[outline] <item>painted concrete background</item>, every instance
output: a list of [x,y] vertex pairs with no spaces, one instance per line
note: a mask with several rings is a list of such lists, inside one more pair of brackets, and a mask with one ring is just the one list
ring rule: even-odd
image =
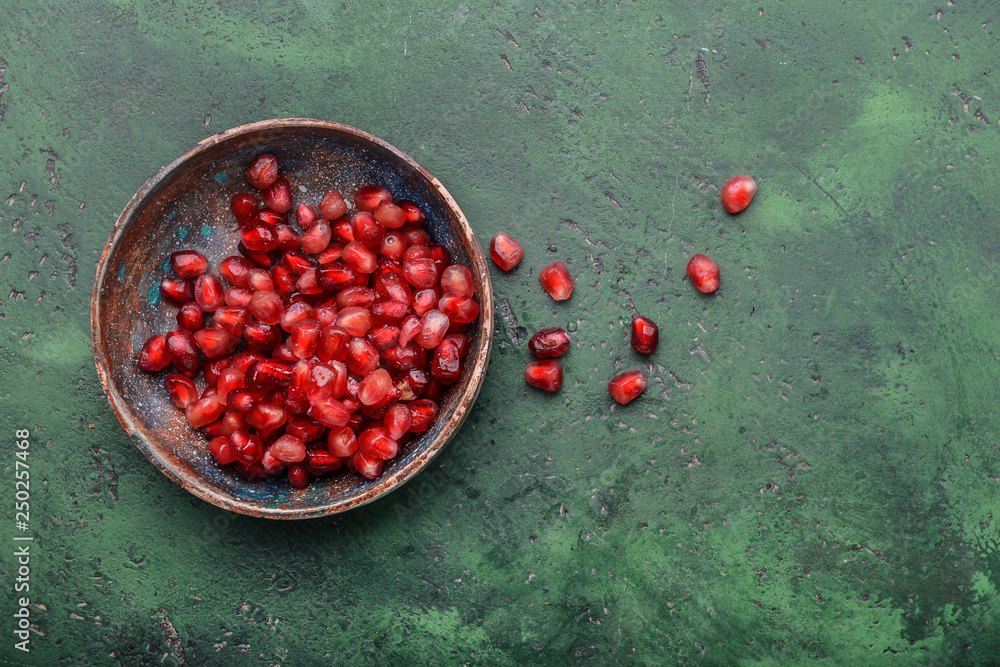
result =
[[[0,0],[0,509],[0,665],[807,664],[995,664],[1000,653],[1000,372],[997,158],[1000,140],[997,4],[989,1],[755,2],[430,2]],[[233,515],[198,501],[160,474],[131,443],[107,406],[94,368],[88,320],[95,266],[115,220],[134,192],[160,167],[205,136],[248,122],[290,116],[322,118],[363,128],[413,155],[451,190],[482,241],[505,228],[526,246],[525,260],[513,273],[495,272],[497,340],[484,391],[459,436],[425,473],[392,496],[338,518],[283,524]],[[546,396],[523,383],[527,337],[547,326],[563,326],[573,335],[562,392]],[[15,650],[18,567],[13,536],[30,534],[30,654]],[[30,429],[31,528],[14,527],[15,430]],[[719,185],[741,172],[756,177],[761,188],[748,211],[731,217],[718,205]],[[722,266],[722,287],[714,297],[700,296],[684,275],[688,256],[705,251]],[[577,280],[573,298],[557,305],[540,291],[538,269],[563,259]],[[606,380],[630,368],[643,368],[651,382],[643,397],[622,408],[608,398]],[[648,360],[629,348],[627,323],[636,309],[660,324],[660,349]]]

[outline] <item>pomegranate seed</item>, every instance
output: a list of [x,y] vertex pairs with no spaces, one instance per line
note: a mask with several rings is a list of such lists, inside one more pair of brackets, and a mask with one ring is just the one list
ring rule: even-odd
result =
[[387,429],[382,425],[376,423],[363,431],[358,437],[359,451],[366,459],[388,460],[395,457],[398,452],[398,442],[390,436]]
[[282,256],[280,263],[288,272],[290,276],[297,278],[307,271],[318,267],[318,262],[312,257],[297,249],[285,252]]
[[341,217],[346,213],[348,206],[339,192],[331,190],[325,194],[319,205],[319,211],[323,218],[328,221],[332,221]]
[[405,318],[400,328],[400,333],[398,347],[405,347],[422,329],[422,324],[420,319],[415,316],[411,315]]
[[374,218],[382,226],[389,229],[397,229],[404,226],[407,220],[407,216],[403,209],[389,201],[382,201],[374,211]]
[[381,474],[384,464],[383,460],[365,457],[359,449],[352,458],[352,464],[356,472],[370,480],[377,478]]
[[[419,289],[425,289],[433,287],[438,282],[438,274],[437,265],[431,257],[411,257],[404,260],[402,265],[403,275],[410,284]],[[408,253],[413,247],[407,249]]]
[[249,290],[241,288],[228,288],[225,293],[225,301],[227,306],[244,308],[248,304],[253,292]]
[[353,336],[364,336],[372,324],[371,312],[366,308],[349,306],[339,311],[336,318],[336,326],[340,327],[348,332]]
[[325,361],[344,361],[347,356],[349,343],[352,337],[350,333],[341,327],[334,324],[326,326],[322,331],[316,353],[320,360]]
[[371,305],[375,298],[376,294],[374,290],[366,287],[349,287],[339,292],[336,298],[336,304],[338,308],[356,307],[367,308]]
[[319,476],[336,470],[340,468],[342,464],[341,459],[329,453],[329,451],[317,448],[306,450],[305,458],[302,464],[306,470],[310,474]]
[[220,373],[217,384],[217,393],[216,398],[222,403],[227,405],[229,395],[233,390],[245,388],[245,374],[236,368],[227,368]]
[[277,238],[276,250],[280,252],[290,252],[297,251],[302,245],[302,236],[297,231],[287,224],[279,224],[275,226]]
[[525,381],[532,386],[550,392],[557,392],[561,387],[563,379],[563,370],[561,364],[557,361],[553,359],[545,359],[528,363],[525,370]]
[[237,337],[242,335],[248,323],[248,314],[247,310],[243,308],[226,306],[215,311],[213,318],[213,325],[221,328],[230,334]]
[[229,411],[227,407],[227,411],[224,415],[221,421],[221,431],[222,435],[228,437],[237,430],[246,430],[245,419],[241,413]]
[[404,303],[410,303],[412,296],[412,292],[409,285],[402,274],[388,267],[385,267],[376,273],[374,285],[376,296],[389,298]]
[[354,454],[358,447],[355,433],[350,427],[346,426],[331,428],[328,439],[328,448],[331,454],[342,458],[350,456]]
[[556,301],[562,301],[568,299],[573,291],[574,283],[565,265],[560,260],[543,268],[539,273],[539,278],[542,285],[546,292]]
[[331,230],[334,239],[341,243],[346,244],[355,240],[354,237],[353,227],[350,221],[343,217],[331,222]]
[[274,475],[284,470],[289,464],[279,459],[272,454],[273,445],[265,448],[262,453],[259,462],[267,475]]
[[352,219],[354,240],[360,243],[370,249],[380,245],[381,241],[385,234],[385,228],[376,219],[371,213],[361,212]]
[[419,399],[409,403],[407,407],[410,411],[412,421],[409,432],[416,433],[426,432],[437,415],[438,411],[438,405],[434,400],[426,399]]
[[448,316],[436,309],[432,309],[423,316],[421,324],[422,326],[421,330],[414,338],[414,342],[425,349],[432,349],[438,346],[444,338],[447,333],[449,322]]
[[392,195],[386,188],[377,186],[363,186],[357,190],[354,200],[358,210],[371,213],[375,211],[380,203],[384,201],[392,202]]
[[529,350],[537,359],[546,359],[560,356],[568,350],[571,342],[571,339],[564,329],[556,327],[543,329],[537,333],[529,340],[528,345]]
[[226,465],[237,461],[236,455],[229,443],[229,437],[218,436],[211,440],[208,447],[209,451],[219,464]]
[[260,189],[266,188],[275,182],[278,176],[278,162],[276,157],[271,154],[261,154],[254,162],[247,171],[247,179],[250,184]]
[[384,369],[378,368],[365,377],[360,383],[358,390],[358,398],[362,404],[370,406],[375,404],[382,400],[391,390],[393,386],[392,379],[388,372]]
[[244,331],[244,338],[250,346],[260,350],[271,350],[281,344],[282,340],[281,329],[275,326],[264,324],[251,324],[246,327]]
[[288,271],[284,266],[276,265],[271,267],[270,273],[275,291],[284,297],[292,294],[296,286],[296,282]]
[[438,308],[452,321],[458,323],[470,323],[478,317],[480,310],[480,306],[474,299],[469,296],[455,292],[447,292],[441,298],[438,303]]
[[230,202],[230,207],[238,222],[242,224],[244,221],[248,221],[256,215],[259,207],[259,203],[255,196],[248,193],[238,193],[233,195]]
[[470,350],[470,344],[468,336],[463,333],[456,333],[452,334],[445,335],[444,341],[451,341],[456,346],[460,358],[464,358]]
[[365,338],[353,337],[348,345],[348,352],[346,360],[347,365],[350,370],[358,375],[365,376],[369,374],[375,370],[379,361],[379,356],[378,352]]
[[193,250],[182,250],[171,254],[171,264],[173,269],[178,276],[183,279],[191,279],[203,274],[208,270],[208,261],[203,255]]
[[329,224],[323,220],[319,220],[314,224],[305,232],[301,235],[301,246],[304,251],[313,254],[318,254],[324,251],[328,246],[332,237],[332,233]]
[[343,403],[336,399],[331,398],[324,401],[319,402],[312,406],[309,412],[310,416],[322,425],[329,427],[338,427],[347,425],[351,413]]
[[314,313],[314,308],[307,303],[301,302],[291,303],[281,314],[279,321],[281,328],[290,333],[292,325],[299,321],[307,319],[311,319]]
[[280,437],[270,446],[269,451],[271,455],[280,460],[289,463],[301,462],[306,457],[306,451],[305,444],[299,439],[291,435],[285,434]]
[[139,355],[138,365],[141,370],[153,372],[162,370],[168,366],[171,361],[166,352],[165,339],[164,335],[155,335],[146,340],[142,348]]
[[247,278],[249,271],[255,267],[250,261],[243,257],[237,256],[231,256],[226,258],[219,263],[219,272],[224,279],[231,284],[237,287],[244,288],[248,286]]
[[609,383],[609,392],[614,400],[623,405],[628,403],[641,394],[647,386],[648,382],[644,374],[638,370],[634,370],[619,375],[613,378]]
[[336,320],[337,308],[333,305],[327,305],[323,304],[316,307],[313,312],[313,317],[326,327],[334,324]]
[[259,403],[247,412],[245,418],[247,424],[261,430],[272,430],[284,424],[287,419],[287,411],[281,406],[275,403]]
[[196,372],[199,366],[199,359],[193,335],[188,331],[181,329],[174,329],[165,334],[165,349],[166,355],[178,371],[190,376]]
[[430,246],[430,255],[437,265],[439,274],[447,267],[451,265],[451,258],[450,251],[445,246],[439,245]]
[[474,280],[471,271],[466,267],[459,265],[450,265],[442,272],[440,281],[442,288],[445,292],[455,292],[470,297],[474,295]]
[[260,359],[248,366],[245,372],[246,386],[252,389],[269,389],[288,386],[291,380],[293,364],[287,361],[268,359]]
[[238,430],[232,433],[229,440],[229,445],[237,459],[239,461],[245,464],[250,464],[258,461],[262,453],[262,444],[260,438],[247,432]]
[[[277,233],[274,226],[269,225],[259,220],[253,220],[241,229],[240,236],[242,244],[250,251],[265,253],[276,248],[278,241]],[[253,257],[249,257],[252,259],[257,260]]]
[[176,373],[167,376],[166,381],[166,385],[169,395],[178,408],[185,408],[191,403],[198,399],[198,394],[197,387],[191,379],[182,374]]
[[228,367],[236,368],[247,374],[250,366],[256,362],[266,359],[262,354],[254,351],[247,351],[231,356]]
[[356,272],[341,260],[337,260],[329,264],[321,265],[317,272],[317,283],[325,289],[343,289],[353,285],[357,276]]
[[740,175],[732,178],[727,181],[722,188],[721,193],[721,199],[723,206],[727,212],[734,214],[738,213],[747,208],[756,192],[757,188],[757,183],[753,178],[747,175]]
[[422,224],[425,219],[425,215],[421,208],[414,202],[407,200],[399,200],[395,202],[404,212],[406,219],[406,225],[411,226],[417,226]]
[[305,319],[297,322],[292,326],[291,335],[288,342],[289,348],[296,357],[300,359],[311,357],[313,356],[317,348],[322,328],[318,321],[310,319]]
[[309,402],[313,405],[331,398],[340,399],[347,392],[348,376],[347,369],[343,362],[334,361],[315,364],[306,375],[302,385]]
[[695,287],[700,291],[704,293],[710,293],[716,290],[720,284],[720,274],[719,265],[701,253],[693,255],[687,266],[687,272]]
[[429,233],[421,227],[405,227],[403,230],[407,241],[410,246],[428,246],[431,242],[431,238]]
[[499,231],[491,238],[490,245],[490,255],[495,264],[505,271],[509,271],[516,267],[522,259],[524,251],[523,247],[516,241],[506,231]]
[[414,293],[411,305],[418,316],[423,317],[429,310],[436,309],[441,295],[431,288]]
[[222,418],[200,428],[201,433],[207,438],[222,437],[222,429],[223,425]]
[[289,484],[292,488],[299,489],[305,488],[309,484],[310,478],[310,473],[306,471],[305,467],[299,463],[294,463],[289,466],[287,475]]
[[160,294],[168,302],[181,307],[185,303],[195,300],[193,282],[187,280],[171,277],[164,277],[160,283]]
[[321,439],[327,428],[307,416],[297,415],[291,418],[286,426],[286,433],[296,437],[306,443],[308,443]]
[[421,367],[426,363],[426,357],[424,351],[412,343],[405,346],[390,349],[383,352],[386,361],[390,367],[399,370],[409,370]]
[[389,436],[394,440],[399,441],[409,430],[412,423],[412,418],[409,409],[404,405],[397,403],[388,408],[384,418],[384,424]]
[[202,398],[188,404],[185,409],[187,419],[190,425],[194,428],[198,428],[212,423],[219,419],[225,411],[225,407],[216,400],[214,396]]
[[387,323],[392,323],[399,322],[406,316],[408,309],[408,304],[390,298],[380,297],[373,302],[371,308],[371,315],[374,322]]
[[446,386],[458,382],[461,372],[460,355],[456,344],[449,340],[443,340],[436,348],[430,368],[431,376]]
[[404,235],[394,232],[389,232],[382,238],[380,246],[380,253],[385,257],[394,261],[401,261],[408,244]]
[[237,413],[245,413],[249,411],[264,399],[264,394],[260,390],[248,389],[236,389],[231,391],[227,397],[226,406],[229,411]]
[[224,356],[207,361],[204,367],[203,373],[206,383],[209,387],[213,387],[217,385],[218,378],[222,371],[229,367],[232,357]]
[[295,218],[296,216],[296,222],[303,231],[310,229],[316,221],[322,217],[317,207],[304,204],[300,204],[296,209]]
[[271,358],[284,361],[289,361],[294,363],[300,360],[291,350],[286,343],[282,343],[271,350]]
[[275,212],[281,214],[285,213],[291,209],[293,205],[291,187],[287,179],[283,177],[278,177],[273,183],[262,191],[262,197],[266,205]]
[[267,270],[254,267],[247,273],[247,281],[248,289],[252,292],[259,292],[263,291],[270,292],[274,292],[274,283],[271,274]]
[[277,325],[280,321],[283,308],[283,303],[281,297],[276,293],[271,291],[261,290],[254,293],[248,305],[248,311],[252,315],[261,323],[269,325]]
[[240,338],[232,335],[220,328],[207,328],[194,332],[194,339],[197,346],[208,359],[215,358],[224,355],[228,355],[234,353],[239,344]]
[[257,268],[266,268],[270,267],[274,259],[269,252],[257,251],[251,250],[246,247],[241,240],[237,246],[238,253],[252,262]]
[[379,324],[374,326],[366,333],[365,337],[380,353],[399,346],[400,328],[392,324]]
[[343,247],[341,258],[349,267],[362,274],[369,274],[376,270],[377,264],[377,258],[371,251],[362,244],[357,241],[351,241]]
[[632,319],[631,328],[631,344],[636,351],[643,354],[650,354],[654,352],[658,345],[658,328],[656,324],[649,319],[641,315],[637,315]]

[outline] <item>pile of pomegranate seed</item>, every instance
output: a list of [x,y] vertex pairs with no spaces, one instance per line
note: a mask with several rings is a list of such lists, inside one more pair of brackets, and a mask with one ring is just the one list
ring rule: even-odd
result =
[[[435,244],[423,226],[424,213],[413,201],[397,200],[382,186],[361,186],[353,198],[357,213],[347,218],[349,206],[339,191],[329,191],[317,205],[295,204],[289,180],[280,175],[276,157],[262,154],[248,169],[247,181],[259,190],[264,207],[253,193],[236,193],[229,204],[240,227],[239,254],[222,259],[217,268],[221,277],[209,272],[208,259],[192,249],[175,252],[170,259],[176,277],[164,277],[159,287],[163,299],[177,306],[177,329],[147,339],[138,356],[138,366],[145,371],[175,370],[166,377],[167,390],[192,427],[201,429],[211,439],[207,449],[221,465],[234,463],[245,480],[254,481],[286,471],[290,486],[304,488],[312,478],[344,467],[373,480],[414,434],[426,432],[436,417],[445,386],[458,382],[471,341],[465,331],[480,313],[470,269],[452,263],[447,248]],[[523,249],[511,239],[502,254],[515,266]],[[289,224],[288,213],[293,209],[298,230]]]

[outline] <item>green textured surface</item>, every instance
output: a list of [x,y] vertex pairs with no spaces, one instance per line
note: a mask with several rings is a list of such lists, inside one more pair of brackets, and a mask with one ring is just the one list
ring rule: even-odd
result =
[[[736,664],[995,664],[1000,653],[1000,429],[997,159],[1000,143],[995,2],[747,2],[409,3],[33,1],[0,0],[0,422],[2,430],[0,658],[29,665]],[[133,193],[161,166],[206,135],[248,122],[290,116],[323,118],[363,128],[410,153],[449,188],[483,241],[505,228],[526,246],[526,258],[512,274],[493,273],[499,319],[493,361],[481,399],[458,437],[428,471],[393,495],[339,518],[285,524],[232,515],[196,500],[160,474],[129,441],[101,394],[89,343],[89,307],[95,267],[114,221]],[[31,428],[31,654],[14,651],[13,430]],[[546,326],[566,326],[574,337],[561,394],[544,396],[523,384],[527,336]],[[731,218],[717,206],[718,186],[739,172],[754,174],[761,186],[750,210]],[[687,257],[700,250],[721,263],[723,280],[718,296],[701,297],[683,276]],[[645,396],[625,407],[612,406],[605,384],[612,375],[639,366],[652,378]],[[630,350],[626,326],[633,308],[660,323],[661,348],[647,361]],[[538,288],[537,271],[556,258],[577,278],[574,297],[556,305]]]

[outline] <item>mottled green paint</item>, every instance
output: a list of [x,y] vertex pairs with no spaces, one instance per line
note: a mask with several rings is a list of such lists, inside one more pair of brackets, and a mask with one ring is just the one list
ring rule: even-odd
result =
[[210,237],[212,234],[212,227],[209,225],[203,225],[200,230],[200,234],[204,237]]
[[221,172],[214,175],[214,180],[219,183],[224,183],[228,181],[228,176],[225,172]]
[[[39,629],[28,655],[12,650],[13,563],[1,558],[0,659],[27,665],[460,664],[803,664],[816,657],[834,664],[984,665],[1000,653],[1000,540],[1000,415],[996,158],[1000,146],[994,3],[725,2],[433,3],[198,2],[155,6],[123,0],[7,3],[0,35],[0,139],[3,231],[0,417],[8,430],[31,427],[32,521],[32,619]],[[163,165],[211,133],[257,120],[289,116],[326,118],[368,130],[414,156],[450,189],[482,241],[504,228],[527,248],[519,268],[493,274],[498,316],[493,360],[482,395],[458,437],[428,471],[391,496],[341,517],[287,525],[231,515],[196,500],[161,475],[133,446],[108,407],[89,356],[88,322],[93,271],[115,220],[137,189]],[[562,392],[545,396],[523,384],[527,337],[556,324],[573,331]],[[752,174],[761,186],[751,207],[735,218],[720,211],[717,186],[739,172]],[[705,251],[723,267],[718,295],[697,295],[683,274],[692,253]],[[644,396],[623,408],[608,400],[606,380],[629,368],[642,368],[651,380]],[[577,280],[573,298],[556,304],[540,291],[537,270],[558,258]],[[660,348],[648,359],[631,351],[626,328],[633,308],[660,324]],[[0,506],[12,508],[14,488],[0,483]]]
[[181,240],[185,240],[189,234],[189,229],[185,226],[181,226],[178,231],[177,235]]

